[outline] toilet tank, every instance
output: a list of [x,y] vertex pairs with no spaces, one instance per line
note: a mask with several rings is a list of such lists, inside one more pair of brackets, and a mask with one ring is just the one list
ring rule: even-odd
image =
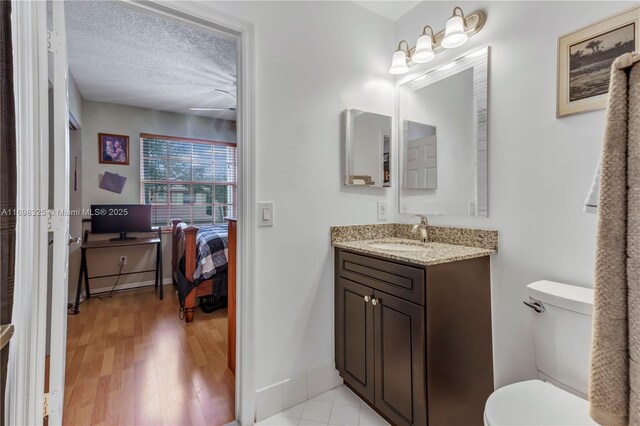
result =
[[528,285],[527,290],[530,301],[538,301],[545,307],[544,312],[538,313],[531,310],[533,316],[532,327],[536,366],[540,379],[547,381],[583,397],[587,395],[590,350],[591,340],[591,326],[593,303],[593,289],[581,287],[549,281],[538,281]]

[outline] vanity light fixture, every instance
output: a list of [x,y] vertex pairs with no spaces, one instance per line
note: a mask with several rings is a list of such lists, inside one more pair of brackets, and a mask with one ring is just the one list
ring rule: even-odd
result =
[[[461,46],[467,41],[469,37],[480,31],[486,22],[486,15],[484,11],[478,10],[466,16],[460,7],[455,7],[452,15],[449,19],[446,24],[445,30],[435,34],[431,26],[424,26],[422,34],[418,37],[415,48],[410,48],[407,42],[403,40],[399,43],[398,48],[393,54],[392,63],[388,73],[395,74],[405,74],[409,69],[409,67],[417,63],[426,63],[434,59],[435,55],[446,48],[453,48]],[[404,42],[406,46],[406,50],[402,48]]]
[[[407,64],[409,57],[409,46],[407,40],[401,40],[398,46],[398,49],[394,52],[392,60],[392,64],[389,70],[389,74],[402,74],[406,73],[409,69]],[[403,42],[406,46],[406,50],[402,50],[402,46]]]
[[[433,29],[428,25],[424,27],[422,35],[417,39],[415,50],[413,53],[412,58],[413,62],[418,63],[427,63],[435,58],[435,54],[433,50],[433,34],[434,36]],[[428,29],[430,34],[426,33]]]
[[[442,46],[447,49],[459,47],[466,43],[468,36],[465,30],[463,10],[459,7],[455,7],[452,15],[446,23],[445,35],[441,42]],[[456,13],[459,12],[459,15]]]

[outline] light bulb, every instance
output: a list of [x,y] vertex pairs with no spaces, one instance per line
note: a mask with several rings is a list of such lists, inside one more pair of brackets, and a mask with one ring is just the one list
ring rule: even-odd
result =
[[415,50],[412,56],[413,62],[418,63],[426,63],[434,59],[435,55],[433,50],[432,39],[431,35],[424,34],[419,37],[417,41]]
[[442,47],[450,49],[451,48],[455,48],[463,45],[468,40],[468,36],[465,31],[464,24],[464,20],[463,16],[456,15],[454,10],[454,15],[448,20],[446,24],[445,33],[444,37],[441,42]]
[[407,64],[407,60],[406,51],[399,49],[394,52],[392,60],[392,64],[389,70],[389,74],[402,74],[406,73],[409,69]]

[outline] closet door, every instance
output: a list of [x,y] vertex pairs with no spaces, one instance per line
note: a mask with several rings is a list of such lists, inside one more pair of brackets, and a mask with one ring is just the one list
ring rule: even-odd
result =
[[336,289],[337,294],[336,317],[336,339],[337,367],[345,382],[369,401],[374,401],[374,355],[373,306],[371,302],[373,295],[373,289],[343,278],[338,278]]

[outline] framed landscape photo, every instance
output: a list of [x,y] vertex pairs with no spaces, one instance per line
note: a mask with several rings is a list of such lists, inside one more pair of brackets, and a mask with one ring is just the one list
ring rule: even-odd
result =
[[625,11],[558,38],[557,116],[560,117],[572,114],[606,108],[609,85],[611,65],[616,58],[626,53],[640,50],[640,7],[636,7],[630,10]]
[[104,133],[99,133],[98,137],[99,141],[99,163],[108,164],[129,165],[129,136]]

